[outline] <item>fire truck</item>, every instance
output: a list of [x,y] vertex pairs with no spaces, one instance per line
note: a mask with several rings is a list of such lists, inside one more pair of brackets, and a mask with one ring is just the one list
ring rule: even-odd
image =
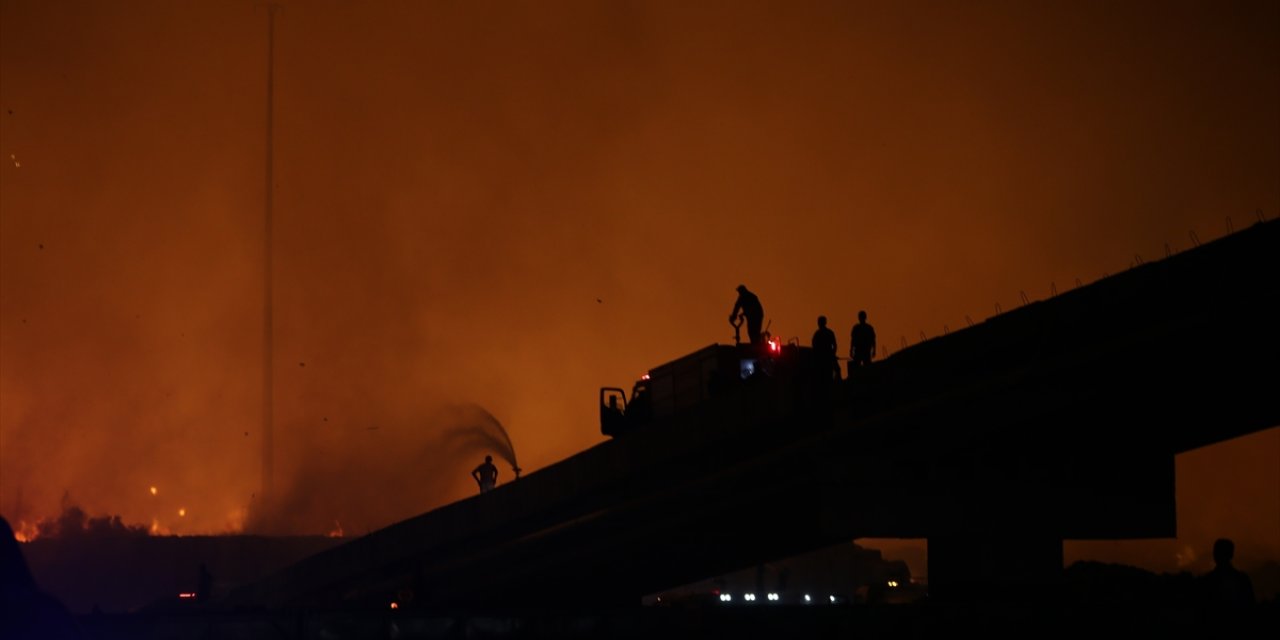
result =
[[713,344],[685,356],[653,368],[633,384],[629,398],[624,389],[616,387],[600,388],[601,431],[605,436],[618,437],[635,431],[652,422],[667,419],[698,406],[714,397],[748,393],[754,384],[784,385],[793,383],[805,373],[814,371],[812,349],[800,346],[794,339],[785,345],[775,338],[766,336],[762,344]]

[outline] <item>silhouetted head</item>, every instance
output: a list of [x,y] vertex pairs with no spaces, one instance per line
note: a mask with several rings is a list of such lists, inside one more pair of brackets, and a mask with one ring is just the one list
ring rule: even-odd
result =
[[864,311],[859,311],[858,314],[858,318],[860,322],[865,322],[867,315],[868,314]]
[[1215,563],[1219,565],[1227,565],[1232,561],[1234,553],[1234,544],[1232,540],[1225,538],[1221,538],[1215,541],[1213,548],[1213,555]]
[[492,456],[488,455],[486,455],[485,458],[485,462],[487,463],[491,463],[492,460]]
[[748,291],[747,287],[741,284],[736,287],[736,292],[737,290],[740,294],[741,293]]
[[827,319],[826,316],[818,316],[817,321],[819,327],[826,327],[827,323]]

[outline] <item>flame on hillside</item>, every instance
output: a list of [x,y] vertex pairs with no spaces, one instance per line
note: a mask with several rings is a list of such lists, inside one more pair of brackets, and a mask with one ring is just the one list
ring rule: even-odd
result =
[[[55,518],[47,518],[37,521],[19,520],[13,524],[16,539],[20,542],[30,542],[42,538],[110,537],[135,536],[208,535],[233,535],[242,533],[247,510],[239,509],[227,514],[222,530],[202,533],[180,532],[159,517],[152,517],[147,524],[128,524],[118,515],[89,516],[81,507],[74,505],[65,505],[61,514]],[[181,508],[176,512],[174,520],[185,518],[188,514],[187,508]],[[337,535],[341,536],[341,526],[337,530]]]
[[15,539],[21,542],[29,542],[39,537],[39,530],[36,524],[25,521],[19,521],[14,528]]

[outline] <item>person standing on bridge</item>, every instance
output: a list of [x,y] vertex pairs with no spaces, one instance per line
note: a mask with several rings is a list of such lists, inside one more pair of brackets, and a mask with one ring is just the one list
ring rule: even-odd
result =
[[492,462],[492,456],[486,455],[483,463],[472,470],[471,474],[478,484],[481,493],[485,493],[495,488],[497,479],[498,471],[497,467]]
[[763,343],[762,332],[761,334],[764,312],[759,298],[744,285],[739,284],[737,288],[738,296],[729,317],[729,323],[735,324],[740,313],[745,317],[750,343],[756,347]]
[[876,347],[876,338],[874,328],[866,322],[867,312],[863,310],[858,312],[858,323],[853,326],[851,332],[850,359],[848,363],[848,372],[851,377],[855,368],[869,365],[875,355]]
[[837,340],[835,334],[827,325],[827,317],[821,314],[817,319],[818,328],[813,335],[811,344],[816,358],[815,366],[819,376],[839,380],[840,374],[837,352]]

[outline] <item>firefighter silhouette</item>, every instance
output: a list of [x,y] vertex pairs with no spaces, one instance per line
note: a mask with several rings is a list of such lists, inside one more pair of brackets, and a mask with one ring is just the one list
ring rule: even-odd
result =
[[760,345],[764,341],[761,333],[764,313],[762,305],[758,297],[744,285],[740,285],[736,288],[738,295],[729,318],[729,322],[736,325],[739,320],[739,315],[745,317],[749,340],[752,345]]
[[851,376],[854,369],[860,367],[868,365],[875,356],[876,348],[876,338],[874,328],[866,322],[867,315],[866,311],[858,311],[858,323],[854,325],[851,332],[850,359],[848,363],[848,368]]
[[472,470],[471,474],[478,484],[481,494],[490,491],[495,488],[497,479],[498,471],[497,467],[492,462],[492,456],[486,455],[483,463],[482,463]]
[[813,335],[811,344],[816,358],[816,364],[819,374],[837,380],[841,379],[837,353],[837,342],[835,334],[827,325],[827,316],[818,316],[817,321],[818,328]]

